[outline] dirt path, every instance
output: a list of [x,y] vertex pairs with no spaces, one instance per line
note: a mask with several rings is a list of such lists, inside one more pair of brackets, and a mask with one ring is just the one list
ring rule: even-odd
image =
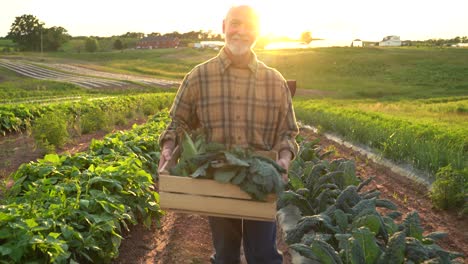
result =
[[[158,227],[156,223],[149,229],[139,225],[132,227],[131,232],[124,235],[120,250],[120,256],[113,263],[119,264],[146,263],[168,264],[179,263],[186,264],[209,263],[209,257],[212,253],[211,238],[207,218],[203,216],[182,214],[167,212]],[[438,243],[445,249],[461,252],[468,256],[468,220],[457,218],[456,213],[434,210],[424,188],[405,178],[392,172],[386,168],[374,163],[361,155],[347,148],[321,137],[321,144],[324,149],[335,149],[337,157],[342,157],[356,161],[357,174],[364,178],[375,176],[375,180],[368,188],[375,188],[382,192],[381,198],[389,199],[398,205],[400,210],[404,215],[415,210],[419,212],[425,232],[443,231],[448,232],[449,236]],[[12,172],[22,163],[39,158],[40,154],[33,152],[28,144],[32,144],[26,135],[3,138],[0,142],[0,156],[3,164],[0,168],[0,177]],[[73,153],[85,150],[89,145],[92,138],[101,139],[106,133],[100,132],[83,136],[65,147],[62,151]],[[279,247],[285,257],[285,264],[290,264],[290,256],[287,250],[287,246],[281,241],[281,237],[279,233]],[[317,137],[314,133],[307,131],[301,131],[302,135],[310,139]],[[117,129],[130,129],[130,125]],[[144,120],[137,120],[136,123],[140,123]]]

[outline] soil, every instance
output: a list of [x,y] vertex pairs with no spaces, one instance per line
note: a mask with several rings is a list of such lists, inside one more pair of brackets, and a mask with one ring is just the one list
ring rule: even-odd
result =
[[[185,264],[210,263],[209,258],[212,253],[211,236],[206,216],[182,214],[168,211],[159,223],[154,223],[149,229],[141,225],[133,226],[130,232],[125,234],[120,249],[120,256],[112,263],[117,264],[147,263],[168,264]],[[377,189],[381,192],[380,198],[388,199],[397,204],[404,217],[408,212],[418,211],[425,232],[443,231],[448,233],[448,237],[438,242],[441,247],[448,250],[460,252],[468,256],[468,220],[459,218],[455,212],[441,211],[433,208],[425,187],[417,184],[411,180],[394,173],[389,169],[375,163],[356,152],[339,144],[321,137],[308,130],[300,131],[305,138],[312,139],[320,137],[320,145],[326,150],[335,149],[335,159],[340,157],[355,160],[357,169],[357,174],[364,179],[372,176],[376,179],[366,188]],[[5,136],[0,139],[0,178],[4,178],[17,169],[20,164],[35,160],[43,155],[39,150],[33,150],[34,144],[27,134]],[[83,135],[59,150],[59,152],[75,153],[87,149],[92,139],[101,139],[107,132],[102,131],[91,134]],[[282,240],[282,235],[279,229],[278,234],[278,247],[283,253],[286,264],[291,264],[291,258],[286,245]],[[116,130],[130,129],[133,123],[141,123],[145,120],[135,120],[127,126],[116,127]]]

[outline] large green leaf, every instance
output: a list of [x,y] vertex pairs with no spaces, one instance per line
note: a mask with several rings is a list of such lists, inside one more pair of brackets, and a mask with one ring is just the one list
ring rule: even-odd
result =
[[402,224],[402,225],[405,229],[406,236],[413,237],[419,240],[422,240],[423,236],[423,229],[420,222],[419,214],[416,212],[410,212],[404,220]]
[[342,262],[338,254],[334,249],[332,246],[325,242],[320,240],[316,240],[311,244],[311,248],[314,253],[317,257],[320,262],[320,263],[329,264],[338,264],[342,263]]
[[338,247],[340,250],[340,255],[344,263],[351,263],[351,245],[350,238],[352,238],[352,236],[351,234],[347,234],[337,233],[339,234],[335,234],[335,237],[338,241]]
[[354,217],[352,225],[354,228],[367,227],[374,235],[378,233],[380,228],[381,228],[381,224],[380,220],[378,216],[374,214],[370,214],[355,218]]
[[213,175],[214,180],[215,180],[222,183],[229,183],[233,177],[235,177],[237,173],[237,169],[233,167],[227,166],[225,167],[218,168],[214,170]]
[[354,240],[352,243],[359,243],[360,247],[362,249],[365,262],[363,263],[375,263],[380,256],[382,252],[376,242],[375,233],[371,232],[367,227],[362,227],[353,230],[352,233]]
[[207,169],[209,168],[210,164],[208,162],[204,164],[196,169],[190,176],[192,176],[194,178],[203,177],[207,176]]
[[402,264],[405,258],[405,248],[406,250],[405,241],[406,235],[404,231],[400,231],[395,233],[391,236],[387,245],[387,247],[384,254],[382,254],[379,260],[379,263],[386,264]]
[[303,244],[297,243],[289,246],[292,250],[294,250],[302,256],[312,261],[312,263],[316,264],[320,264],[323,262],[320,262],[319,258],[315,253],[310,246],[305,245]]
[[245,168],[240,168],[237,173],[235,177],[231,180],[231,184],[232,183],[236,185],[240,185],[246,178],[247,174],[247,169]]
[[224,153],[227,163],[229,163],[231,165],[244,167],[248,167],[250,166],[249,163],[243,160],[238,158],[234,155],[228,152],[229,151],[224,151]]
[[343,233],[347,230],[348,224],[348,218],[347,216],[342,210],[338,209],[333,212],[334,214],[334,218],[337,225]]

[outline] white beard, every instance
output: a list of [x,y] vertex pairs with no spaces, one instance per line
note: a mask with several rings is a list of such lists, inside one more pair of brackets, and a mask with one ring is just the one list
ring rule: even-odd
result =
[[234,55],[243,55],[249,52],[250,51],[250,47],[245,45],[236,45],[231,43],[227,43],[226,45],[229,50]]
[[226,45],[229,50],[230,50],[232,54],[237,56],[239,55],[243,55],[249,52],[253,46],[254,44],[254,43],[251,45],[244,45],[240,43],[238,44],[232,43],[232,40],[238,39],[242,39],[243,38],[239,35],[234,35],[231,37],[231,41],[227,41]]

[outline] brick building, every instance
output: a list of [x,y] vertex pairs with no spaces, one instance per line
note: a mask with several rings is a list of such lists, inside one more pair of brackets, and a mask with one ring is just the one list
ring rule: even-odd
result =
[[149,36],[151,37],[146,37],[137,42],[136,47],[138,49],[146,49],[165,48],[176,48],[179,46],[180,42],[179,38],[175,37],[159,36]]

